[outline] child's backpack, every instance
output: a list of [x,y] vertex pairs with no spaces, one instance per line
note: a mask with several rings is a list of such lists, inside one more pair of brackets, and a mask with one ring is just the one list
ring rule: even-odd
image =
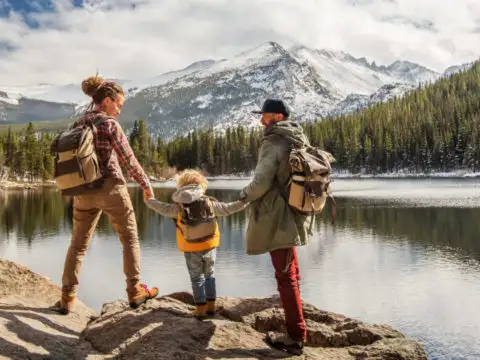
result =
[[320,213],[324,208],[327,198],[331,198],[332,202],[332,207],[333,223],[335,222],[336,212],[336,204],[331,192],[330,184],[331,164],[335,160],[331,154],[325,151],[307,145],[299,148],[293,148],[290,153],[289,158],[289,162],[291,169],[291,175],[288,188],[288,204],[294,209],[300,213],[308,215],[312,215]]
[[176,222],[177,226],[183,234],[185,241],[192,243],[198,243],[206,241],[212,238],[215,234],[217,227],[217,222],[212,203],[212,198],[207,196],[203,196],[198,200],[188,204],[180,203],[182,209],[182,213],[180,217],[180,221]]
[[54,139],[51,145],[51,151],[54,158],[54,163],[55,169],[54,176],[57,187],[61,190],[62,195],[74,196],[83,194],[92,189],[102,187],[103,181],[95,148],[96,125],[97,125],[106,118],[101,115],[91,122],[75,126],[59,133]]

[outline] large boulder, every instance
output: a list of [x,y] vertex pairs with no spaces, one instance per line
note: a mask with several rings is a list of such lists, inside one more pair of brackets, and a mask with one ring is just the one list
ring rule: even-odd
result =
[[[269,331],[284,332],[284,316],[277,296],[265,298],[234,298],[222,297],[218,299],[219,311],[215,317],[204,321],[199,321],[192,317],[193,301],[191,293],[175,293],[152,300],[135,310],[130,309],[126,301],[118,300],[104,305],[100,314],[96,314],[80,302],[76,303],[74,310],[68,317],[60,315],[49,308],[60,296],[60,289],[46,278],[32,272],[25,267],[0,259],[0,358],[69,359],[175,359],[195,360],[218,359],[297,359],[270,347],[264,341],[264,334]],[[421,345],[386,325],[370,325],[341,315],[323,311],[305,302],[304,311],[309,334],[303,359],[356,359],[427,360],[426,355]]]
[[96,353],[89,343],[80,339],[80,335],[88,323],[96,313],[80,302],[76,303],[75,311],[69,316],[62,316],[50,307],[61,298],[61,289],[47,278],[31,271],[27,267],[5,260],[0,259],[0,359],[72,359],[81,358],[85,359],[88,354],[95,355]]

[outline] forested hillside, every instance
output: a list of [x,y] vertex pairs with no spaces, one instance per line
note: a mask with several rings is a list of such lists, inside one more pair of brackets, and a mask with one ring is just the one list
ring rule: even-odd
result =
[[452,171],[460,168],[478,172],[480,164],[480,139],[479,135],[480,115],[480,63],[476,63],[471,69],[440,80],[435,83],[408,93],[402,99],[396,99],[384,104],[378,104],[360,112],[333,119],[327,119],[314,124],[307,124],[306,129],[314,145],[321,146],[335,154],[340,166],[354,173],[364,169],[368,172],[387,172],[405,169],[418,172],[443,171]]

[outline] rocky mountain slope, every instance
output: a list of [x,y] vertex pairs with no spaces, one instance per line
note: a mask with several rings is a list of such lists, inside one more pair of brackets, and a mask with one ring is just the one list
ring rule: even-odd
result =
[[172,80],[167,83],[147,88],[137,92],[127,100],[121,119],[125,121],[142,118],[146,119],[152,131],[167,138],[187,132],[194,128],[212,127],[221,130],[233,124],[258,125],[258,117],[252,116],[251,110],[257,109],[266,97],[283,98],[290,106],[297,121],[308,121],[329,115],[348,112],[365,106],[376,101],[385,101],[394,96],[401,96],[406,91],[422,83],[436,81],[441,75],[422,66],[404,61],[398,61],[388,66],[378,66],[362,58],[358,59],[348,54],[321,50],[314,50],[298,46],[288,50],[273,42],[267,42],[253,49],[237,55],[231,59],[214,62],[207,67]]
[[[221,130],[234,124],[256,125],[259,119],[251,115],[251,110],[257,109],[266,97],[284,98],[292,109],[297,121],[308,121],[326,116],[349,112],[379,101],[385,101],[395,96],[402,96],[404,92],[418,85],[434,81],[442,76],[468,68],[471,64],[449,67],[444,75],[408,61],[397,61],[387,66],[369,62],[364,58],[356,58],[347,53],[312,49],[298,45],[287,50],[275,42],[268,42],[228,59],[199,61],[183,69],[146,79],[130,80],[118,80],[127,92],[127,100],[120,118],[127,126],[139,119],[146,120],[152,133],[168,138],[185,133],[195,128],[213,127]],[[82,93],[79,85],[71,84],[59,87],[44,85],[27,89],[4,89],[0,94],[0,121],[19,122],[64,118],[66,114],[81,113],[89,101]]]
[[341,315],[320,310],[309,304],[303,304],[308,331],[307,347],[301,357],[293,357],[269,347],[263,340],[267,331],[284,332],[284,317],[278,297],[262,298],[229,298],[223,297],[219,299],[219,313],[213,318],[200,322],[192,317],[192,295],[187,293],[177,293],[155,299],[135,310],[130,309],[124,301],[116,301],[104,305],[100,314],[96,314],[79,301],[70,315],[64,317],[49,308],[60,296],[60,289],[46,278],[10,261],[0,259],[0,358],[10,359],[86,359],[90,360],[111,359],[187,359],[191,360],[222,359],[243,359],[370,360],[390,359],[403,360],[427,360],[426,355],[421,345],[386,325],[370,325]]
[[24,97],[17,98],[13,98],[7,93],[3,91],[0,91],[0,125],[3,121],[7,121],[11,123],[23,123],[31,121],[34,122],[54,119],[67,118],[71,116],[75,109],[75,104],[67,103],[60,103]]

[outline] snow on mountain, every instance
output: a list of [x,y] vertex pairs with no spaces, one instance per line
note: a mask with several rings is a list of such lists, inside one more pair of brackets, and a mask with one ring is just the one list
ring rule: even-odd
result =
[[326,79],[333,91],[338,91],[341,95],[345,97],[350,94],[369,95],[381,87],[387,84],[399,83],[414,84],[423,83],[434,81],[440,77],[440,74],[419,65],[406,61],[397,61],[388,66],[377,66],[374,62],[370,63],[364,58],[356,58],[347,53],[322,50],[314,50],[301,46],[296,46],[290,49],[292,53],[299,61],[304,62],[314,67],[318,74]]
[[58,86],[47,84],[41,84],[33,87],[0,87],[0,90],[8,95],[10,99],[15,100],[22,98],[27,98],[40,100],[61,103],[78,103],[85,99],[85,95],[78,89],[80,85],[67,84],[69,85]]
[[[117,80],[125,90],[127,99],[120,118],[128,127],[134,120],[145,119],[153,134],[159,134],[166,138],[187,133],[193,129],[210,127],[221,130],[236,124],[258,126],[258,116],[252,115],[251,111],[260,107],[265,98],[272,97],[284,99],[291,109],[293,118],[300,121],[307,121],[330,115],[348,113],[377,102],[397,97],[421,84],[432,82],[443,76],[469,68],[473,63],[451,67],[441,74],[409,61],[398,60],[389,65],[379,65],[343,52],[310,49],[303,46],[295,46],[287,50],[275,42],[267,42],[247,51],[242,52],[228,59],[198,61],[185,68],[145,79]],[[27,88],[2,88],[0,83],[0,118],[11,122],[28,121],[32,117],[37,120],[45,119],[52,120],[65,117],[71,109],[77,114],[84,111],[90,99],[83,94],[80,84],[70,84],[59,86],[45,84]]]
[[18,105],[18,98],[16,97],[12,97],[12,94],[10,94],[5,91],[0,91],[0,102],[2,102],[6,104],[14,105]]
[[40,121],[61,119],[70,117],[74,111],[75,105],[66,103],[57,103],[36,99],[32,99],[24,97],[20,97],[15,93],[9,93],[4,91],[0,91],[0,122],[17,123],[23,123],[31,121]]
[[133,96],[140,91],[146,88],[163,85],[180,77],[194,73],[203,70],[207,69],[212,66],[216,62],[213,60],[202,60],[194,63],[183,69],[175,71],[168,72],[154,77],[143,79],[137,80],[127,81],[122,85],[127,93],[127,97]]
[[298,119],[303,121],[312,120],[327,113],[332,106],[342,99],[342,97],[326,88],[327,83],[310,65],[300,63],[287,51],[275,42],[268,42],[248,51],[239,54],[230,59],[218,61],[206,68],[181,77],[162,85],[148,88],[127,99],[121,118],[127,121],[131,117],[145,119],[153,132],[168,137],[186,133],[193,128],[202,127],[222,128],[236,124],[251,125],[258,124],[258,116],[251,114],[251,110],[258,109],[265,98],[269,97],[282,98],[290,105],[294,115],[298,115]]
[[414,90],[416,87],[415,85],[399,83],[392,84],[388,84],[383,86],[371,95],[353,94],[348,95],[345,99],[338,103],[331,111],[329,115],[335,116],[337,115],[346,114],[357,111],[374,104],[388,101],[396,97],[397,98],[402,97],[406,92]]
[[300,61],[310,65],[328,82],[329,88],[333,91],[338,91],[343,97],[353,93],[366,95],[371,93],[386,83],[393,82],[392,78],[383,74],[379,74],[361,62],[351,61],[350,56],[344,53],[321,50],[313,50],[302,46],[298,46],[291,49],[293,55]]
[[444,72],[444,76],[447,77],[454,74],[459,72],[468,70],[469,69],[473,66],[475,62],[469,62],[464,64],[458,65],[454,65],[447,68]]
[[393,63],[387,67],[383,67],[377,68],[393,77],[399,82],[413,85],[429,83],[433,82],[440,78],[442,75],[438,73],[420,65],[407,61],[402,61],[398,60]]

